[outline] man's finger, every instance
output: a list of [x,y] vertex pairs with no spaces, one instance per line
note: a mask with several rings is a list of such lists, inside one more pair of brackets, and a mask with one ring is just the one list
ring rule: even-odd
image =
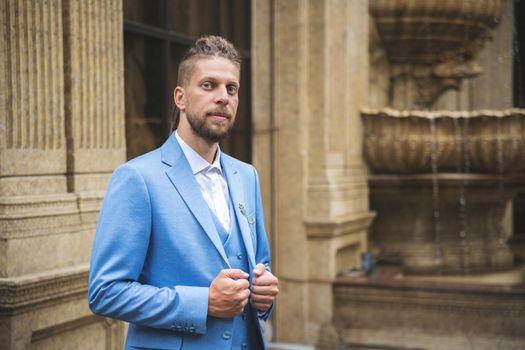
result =
[[271,304],[275,299],[275,297],[274,296],[264,295],[260,295],[252,294],[251,297],[251,301],[257,303],[269,303]]
[[264,286],[254,285],[251,287],[253,294],[264,295],[270,295],[274,296],[278,294],[279,290],[277,286],[273,285]]
[[272,305],[270,302],[270,304],[266,303],[257,303],[252,301],[251,306],[252,304],[252,307],[260,311],[264,312],[268,310]]
[[248,289],[249,291],[250,285],[250,284],[247,279],[237,279],[233,281],[234,285],[240,290],[241,289]]
[[261,276],[266,270],[266,268],[264,264],[260,263],[256,265],[253,271],[253,274],[258,277],[259,276]]
[[277,285],[278,283],[278,279],[270,272],[268,271],[259,277],[253,279],[252,282],[255,285]]
[[249,276],[249,274],[239,269],[224,269],[219,273],[224,277],[234,279],[247,279]]

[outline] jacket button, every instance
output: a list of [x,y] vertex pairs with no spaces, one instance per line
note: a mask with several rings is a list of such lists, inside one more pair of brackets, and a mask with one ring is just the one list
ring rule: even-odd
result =
[[225,331],[222,335],[223,339],[227,340],[231,339],[232,334],[231,333],[230,331]]
[[243,257],[242,253],[238,253],[237,256],[237,257],[240,261]]
[[246,350],[247,348],[247,344],[245,343],[243,343],[241,348],[242,350]]

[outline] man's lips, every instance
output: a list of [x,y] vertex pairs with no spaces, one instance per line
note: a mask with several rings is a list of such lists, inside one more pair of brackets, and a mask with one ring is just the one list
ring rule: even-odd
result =
[[206,113],[207,116],[213,117],[217,117],[221,118],[230,119],[231,117],[229,113],[225,112],[215,111],[210,112]]

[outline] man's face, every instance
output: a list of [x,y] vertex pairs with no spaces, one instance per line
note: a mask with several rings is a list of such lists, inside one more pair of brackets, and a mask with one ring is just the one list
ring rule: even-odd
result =
[[228,134],[234,124],[238,104],[239,78],[240,74],[239,70],[233,63],[226,59],[221,57],[202,58],[195,62],[195,66],[188,85],[185,89],[185,106],[184,110],[188,121],[194,133],[209,142],[215,143],[224,139]]

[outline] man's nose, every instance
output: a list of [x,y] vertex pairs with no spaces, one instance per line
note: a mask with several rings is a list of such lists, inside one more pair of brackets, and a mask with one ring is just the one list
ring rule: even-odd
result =
[[229,97],[228,92],[226,87],[221,87],[217,89],[216,92],[215,102],[219,104],[228,104],[229,101]]

